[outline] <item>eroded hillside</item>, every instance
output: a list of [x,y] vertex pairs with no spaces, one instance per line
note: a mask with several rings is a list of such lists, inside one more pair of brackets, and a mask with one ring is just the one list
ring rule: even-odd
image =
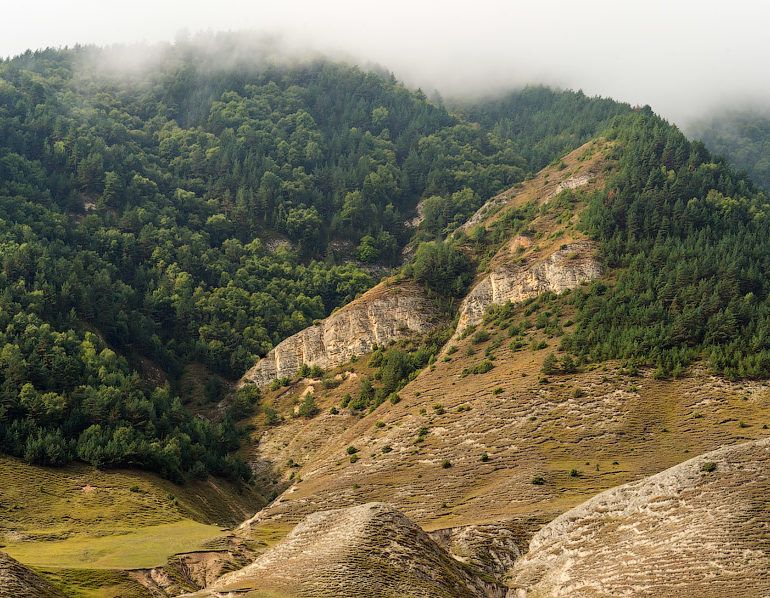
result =
[[14,596],[20,598],[63,598],[64,594],[60,592],[34,572],[9,556],[5,553],[0,552],[0,595],[7,596]]
[[[314,513],[377,501],[390,502],[425,529],[451,554],[500,581],[528,548],[529,539],[547,522],[603,491],[650,476],[704,452],[767,436],[770,387],[765,381],[726,381],[699,364],[674,379],[659,376],[651,369],[613,360],[577,367],[560,348],[560,338],[575,327],[575,311],[570,292],[605,274],[596,246],[583,235],[578,225],[586,196],[600,189],[613,164],[605,158],[609,144],[599,142],[583,147],[529,181],[497,197],[473,219],[487,231],[482,238],[469,225],[458,239],[479,265],[476,280],[459,307],[456,330],[438,358],[398,392],[398,401],[381,404],[368,413],[345,407],[364,379],[377,379],[378,371],[366,355],[342,364],[316,379],[300,379],[265,396],[284,417],[280,425],[261,429],[256,455],[275,464],[287,488],[276,500],[245,523],[236,534],[245,539],[278,526],[289,526]],[[313,418],[296,417],[297,405],[311,393],[321,412]]]
[[516,598],[555,596],[661,596],[668,595],[714,597],[731,596],[758,597],[770,594],[768,535],[770,527],[770,438],[722,448],[692,459],[645,479],[604,492],[558,517],[535,534],[524,557],[517,561],[511,572],[512,595]]
[[343,509],[317,512],[307,517],[283,541],[241,570],[225,575],[196,596],[220,596],[229,592],[244,594],[272,592],[277,596],[328,596],[356,598],[365,596],[398,597],[402,596],[455,598],[478,597],[502,598],[507,590],[500,584],[483,580],[477,571],[452,558],[421,529],[393,507],[382,503],[368,503]]
[[767,544],[770,440],[766,439],[725,447],[697,457],[652,476],[605,491],[561,515],[535,533],[526,545],[527,528],[510,522],[447,529],[426,534],[399,511],[380,502],[310,514],[282,541],[243,569],[225,575],[195,596],[219,596],[234,593],[247,595],[372,597],[389,596],[446,596],[528,598],[562,596],[729,596],[764,597],[770,589],[766,574],[770,560]]

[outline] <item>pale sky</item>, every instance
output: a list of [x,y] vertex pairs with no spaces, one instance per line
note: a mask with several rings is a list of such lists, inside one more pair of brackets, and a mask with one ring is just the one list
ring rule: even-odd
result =
[[229,0],[205,1],[197,0],[34,0],[30,2],[3,0],[0,15],[0,55],[7,56],[42,47],[89,43],[102,44],[171,41],[181,32],[245,30],[282,35],[293,44],[377,63],[392,70],[397,76],[428,91],[435,88],[445,95],[490,90],[541,82],[582,89],[587,93],[607,95],[636,104],[650,104],[655,110],[679,122],[736,99],[770,104],[770,77],[766,76],[770,57],[767,30],[770,25],[770,1],[753,0],[475,0],[471,2],[404,0],[285,0],[281,1]]

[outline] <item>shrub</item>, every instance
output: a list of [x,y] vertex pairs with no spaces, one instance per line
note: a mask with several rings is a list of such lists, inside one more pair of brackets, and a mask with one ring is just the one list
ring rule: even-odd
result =
[[536,476],[532,478],[531,483],[534,485],[544,485],[545,483],[545,479],[541,476]]
[[561,369],[563,373],[567,374],[571,374],[577,372],[577,366],[573,358],[569,355],[565,355],[562,359],[561,365]]
[[542,372],[547,375],[554,374],[558,372],[557,358],[554,353],[550,353],[545,358],[541,368]]
[[348,446],[346,450],[347,454],[352,455],[358,452],[358,449],[354,446],[350,445],[352,446]]
[[442,468],[447,469],[452,467],[452,463],[447,459],[444,459],[442,462]]
[[486,373],[493,369],[494,365],[490,360],[487,359],[472,367],[466,368],[462,371],[461,376],[465,377],[471,374],[477,375]]
[[481,454],[480,460],[483,462],[488,462],[490,459],[489,455],[485,452]]
[[705,462],[701,465],[700,470],[703,472],[710,473],[716,471],[717,467],[716,463],[712,462]]
[[265,416],[265,423],[269,426],[273,426],[280,422],[280,418],[274,408],[267,406],[263,406],[263,412]]
[[307,393],[304,398],[299,408],[298,413],[301,417],[307,418],[311,418],[320,412],[314,399],[313,393]]
[[490,333],[486,330],[482,329],[474,333],[471,340],[473,344],[480,344],[490,339]]
[[334,378],[323,377],[322,382],[323,388],[328,390],[335,388],[341,384],[343,380],[338,380]]
[[283,378],[278,378],[272,381],[270,385],[270,390],[275,391],[282,387],[286,387],[291,385],[291,380],[287,377],[281,377]]

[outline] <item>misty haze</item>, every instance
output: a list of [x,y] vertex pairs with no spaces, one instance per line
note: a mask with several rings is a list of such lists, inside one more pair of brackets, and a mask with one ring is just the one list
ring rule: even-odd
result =
[[768,598],[770,589],[770,85],[761,70],[769,56],[764,31],[770,11],[757,2],[401,2],[115,2],[45,2],[4,8],[0,37],[0,597],[176,597],[510,598],[647,596]]

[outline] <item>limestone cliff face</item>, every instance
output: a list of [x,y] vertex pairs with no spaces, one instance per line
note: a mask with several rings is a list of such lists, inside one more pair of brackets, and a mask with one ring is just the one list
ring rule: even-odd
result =
[[[457,330],[459,333],[469,326],[479,323],[490,306],[512,302],[519,302],[547,292],[560,293],[578,286],[582,283],[597,278],[601,275],[601,268],[594,254],[594,245],[590,241],[582,240],[564,245],[545,258],[527,261],[523,264],[517,263],[511,255],[508,259],[499,260],[491,269],[472,289],[462,302]],[[523,240],[517,243],[517,239],[512,240],[511,247],[527,243]]]
[[253,382],[262,388],[276,378],[294,376],[303,364],[316,365],[325,369],[337,367],[349,361],[354,357],[367,353],[376,345],[383,345],[412,334],[426,332],[436,325],[432,305],[421,288],[413,283],[403,282],[395,284],[381,283],[357,299],[343,307],[318,324],[305,329],[281,342],[244,375],[242,382]]

